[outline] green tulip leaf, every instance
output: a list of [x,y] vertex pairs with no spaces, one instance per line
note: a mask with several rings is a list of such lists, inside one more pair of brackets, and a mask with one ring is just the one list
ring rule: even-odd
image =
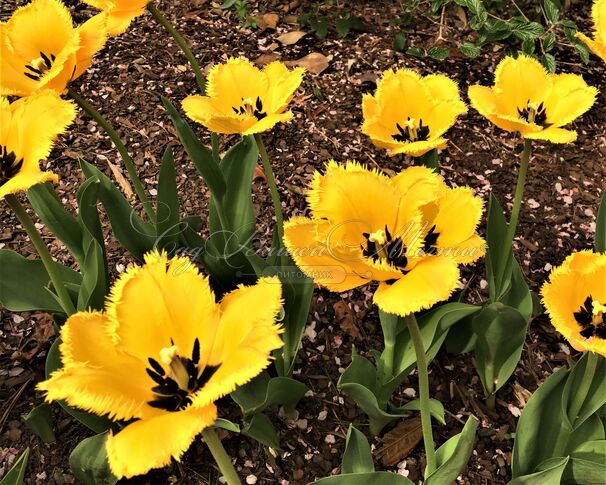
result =
[[109,467],[106,450],[105,446],[108,434],[105,432],[82,440],[71,453],[69,459],[70,467],[75,477],[86,485],[114,485],[118,480],[112,473]]
[[278,436],[274,426],[269,417],[260,412],[251,416],[250,419],[242,430],[242,434],[254,439],[260,443],[276,450],[280,450],[280,446]]
[[52,443],[56,441],[56,438],[54,432],[53,416],[51,407],[48,403],[44,403],[36,407],[25,416],[23,418],[24,422],[29,429],[39,437],[45,443]]
[[177,248],[179,240],[179,235],[181,231],[180,218],[180,207],[177,189],[177,180],[172,149],[169,145],[166,149],[163,155],[158,181],[158,189],[156,208],[156,218],[155,225],[156,247],[159,249],[165,249],[171,256]]
[[412,481],[405,477],[394,473],[386,472],[373,472],[369,473],[358,473],[346,474],[324,478],[323,478],[312,483],[315,485],[384,485],[414,485]]
[[5,476],[0,481],[0,485],[22,485],[24,482],[25,472],[27,467],[29,456],[30,450],[28,446]]
[[350,424],[347,432],[345,449],[342,460],[341,470],[342,474],[348,474],[374,472],[374,464],[369,442],[363,434]]

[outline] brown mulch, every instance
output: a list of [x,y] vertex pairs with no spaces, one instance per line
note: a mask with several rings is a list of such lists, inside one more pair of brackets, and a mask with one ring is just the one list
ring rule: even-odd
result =
[[[424,74],[442,72],[457,80],[463,90],[475,83],[489,84],[502,51],[487,49],[473,62],[455,55],[442,62],[408,57],[391,49],[395,29],[389,22],[400,13],[399,2],[350,2],[347,7],[367,23],[370,31],[341,38],[332,33],[322,41],[310,33],[294,45],[282,46],[276,39],[280,34],[299,29],[292,20],[312,7],[310,2],[262,2],[251,13],[277,12],[280,20],[276,28],[262,31],[242,28],[232,11],[220,11],[215,3],[200,0],[188,2],[160,2],[160,6],[190,41],[202,65],[206,68],[231,56],[268,59],[296,60],[316,51],[328,57],[329,67],[319,75],[308,74],[293,104],[295,120],[264,135],[287,215],[302,214],[306,206],[300,190],[328,159],[353,160],[397,171],[411,162],[386,156],[361,133],[361,94],[373,89],[377,73],[392,67],[411,67]],[[316,289],[296,376],[312,390],[300,403],[296,420],[285,420],[278,409],[272,414],[283,448],[276,457],[252,440],[225,432],[224,441],[246,483],[302,484],[338,472],[349,422],[366,433],[366,419],[353,402],[336,389],[336,381],[350,362],[352,344],[365,356],[382,345],[377,312],[371,303],[372,291],[367,288],[339,295]],[[182,209],[188,214],[207,214],[207,192],[193,165],[186,158],[157,95],[162,94],[176,103],[196,90],[194,78],[178,48],[154,22],[152,16],[144,15],[121,37],[112,39],[91,68],[74,86],[113,122],[135,158],[141,177],[152,195],[156,187],[160,157],[166,144],[175,145]],[[571,145],[535,144],[515,250],[531,288],[537,291],[549,271],[573,251],[592,247],[597,209],[606,174],[606,97],[602,93],[593,109],[574,124],[580,139]],[[456,356],[442,350],[431,365],[432,393],[447,409],[447,426],[434,425],[438,445],[460,430],[468,414],[478,417],[481,422],[473,455],[459,484],[504,484],[510,477],[512,438],[520,411],[529,396],[556,367],[561,367],[573,352],[542,315],[532,322],[522,359],[511,379],[498,394],[496,414],[486,410],[472,355]],[[16,315],[2,310],[0,338],[0,469],[29,445],[31,452],[26,484],[62,484],[75,482],[68,465],[69,453],[90,431],[54,406],[57,443],[45,445],[23,425],[21,418],[42,401],[34,386],[44,375],[44,361],[53,332],[48,317],[40,313]],[[451,142],[441,157],[443,175],[450,184],[471,186],[486,200],[491,191],[510,208],[521,142],[510,134],[501,132],[471,109],[448,134]],[[84,158],[111,175],[107,161],[122,166],[117,152],[95,123],[82,114],[49,157],[48,165],[62,177],[56,191],[68,206],[76,208],[75,191],[83,179],[77,162]],[[182,466],[171,466],[128,483],[216,483],[218,474],[204,445],[198,440],[185,455]],[[558,51],[559,69],[582,74],[590,85],[606,90],[606,68],[596,57],[586,66],[563,47]],[[0,245],[32,258],[35,251],[12,215],[0,202]],[[268,188],[258,179],[254,186],[254,201],[259,215],[261,240],[269,234],[272,215]],[[397,465],[384,468],[402,473],[417,482],[422,478],[423,456],[421,444]],[[107,232],[109,268],[115,275],[133,260]],[[439,26],[420,18],[412,39],[429,47],[437,35]],[[468,271],[473,298],[485,297],[483,267],[481,263]],[[43,228],[44,235],[58,261],[74,265],[66,250]],[[568,14],[589,31],[589,2],[581,2]],[[395,403],[409,401],[418,382],[412,373],[394,398]],[[460,38],[456,20],[447,17],[444,35],[452,46]],[[344,311],[343,302],[351,309],[357,332],[338,324]],[[226,398],[224,415],[238,421],[237,410]],[[74,9],[78,21],[90,16],[88,9]],[[221,149],[231,146],[236,137],[221,137]],[[209,143],[208,133],[198,126],[201,139]],[[370,442],[378,446],[381,439],[370,437]]]

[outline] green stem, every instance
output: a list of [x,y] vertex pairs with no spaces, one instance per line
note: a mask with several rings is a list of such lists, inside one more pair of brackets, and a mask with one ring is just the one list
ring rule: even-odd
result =
[[146,5],[148,10],[155,18],[167,31],[173,38],[179,46],[190,64],[194,72],[198,86],[202,95],[204,95],[206,91],[206,80],[198,62],[192,52],[184,38],[181,35],[157,8],[154,4],[150,2]]
[[281,266],[285,267],[285,261],[283,247],[283,217],[280,199],[272,167],[265,147],[260,134],[255,134],[255,139],[258,146],[263,166],[268,182],[275,212],[276,222],[276,230],[278,234]]
[[422,340],[421,334],[414,314],[409,314],[405,319],[415,351],[419,381],[419,393],[421,413],[422,429],[423,434],[427,465],[426,470],[426,477],[430,476],[436,469],[436,461],[435,448],[432,431],[430,408],[429,385],[428,369],[426,355]]
[[91,104],[70,88],[68,94],[84,111],[100,125],[110,138],[116,147],[126,167],[129,178],[139,199],[143,205],[144,209],[151,221],[155,221],[155,215],[151,204],[140,179],[138,176],[136,167],[133,160],[130,156],[127,149],[118,134],[108,120],[103,117],[99,112],[95,110]]
[[9,194],[5,196],[5,200],[12,209],[30,238],[43,263],[64,311],[69,316],[76,312],[76,310],[64,284],[56,268],[55,262],[53,261],[49,251],[37,229],[33,221],[15,195]]
[[240,485],[241,483],[234,467],[215,431],[212,427],[202,430],[202,436],[215,460],[228,485]]
[[568,415],[570,422],[573,427],[584,402],[585,402],[588,393],[593,381],[598,361],[598,356],[592,352],[588,352],[586,360],[584,372],[582,376],[581,382],[574,396],[569,409]]
[[[513,252],[513,243],[518,223],[528,169],[531,151],[531,140],[525,138],[518,175],[510,221],[507,230],[504,247],[506,248],[510,247]],[[499,267],[504,273],[509,253],[507,250],[502,252]],[[500,274],[498,280],[500,283],[507,276],[504,274]]]

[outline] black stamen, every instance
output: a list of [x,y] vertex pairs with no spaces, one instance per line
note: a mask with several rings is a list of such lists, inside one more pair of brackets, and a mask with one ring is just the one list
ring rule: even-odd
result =
[[194,342],[194,344],[192,354],[192,360],[194,364],[198,364],[200,357],[200,343],[198,338],[196,338]]
[[165,379],[160,375],[152,370],[148,368],[145,369],[147,373],[157,384],[162,385],[165,383]]
[[154,359],[152,358],[148,358],[148,361],[152,367],[159,375],[163,376],[165,375],[165,371],[163,367]]
[[41,56],[46,66],[50,69],[52,65],[51,61],[48,56],[47,56],[42,52],[40,52],[40,56]]

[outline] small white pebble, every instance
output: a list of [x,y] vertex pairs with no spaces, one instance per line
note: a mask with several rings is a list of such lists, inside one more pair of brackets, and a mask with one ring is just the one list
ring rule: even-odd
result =
[[321,421],[322,421],[326,420],[328,412],[325,409],[318,414],[318,420]]
[[544,267],[545,272],[546,271],[550,271],[552,269],[552,265],[550,263],[546,263]]
[[325,438],[325,442],[328,444],[334,444],[336,441],[334,435],[330,434],[327,434]]
[[408,397],[413,398],[416,396],[416,392],[415,389],[411,388],[405,388],[403,391],[404,395]]
[[251,474],[246,477],[246,483],[250,485],[253,485],[257,483],[257,478],[256,476]]

